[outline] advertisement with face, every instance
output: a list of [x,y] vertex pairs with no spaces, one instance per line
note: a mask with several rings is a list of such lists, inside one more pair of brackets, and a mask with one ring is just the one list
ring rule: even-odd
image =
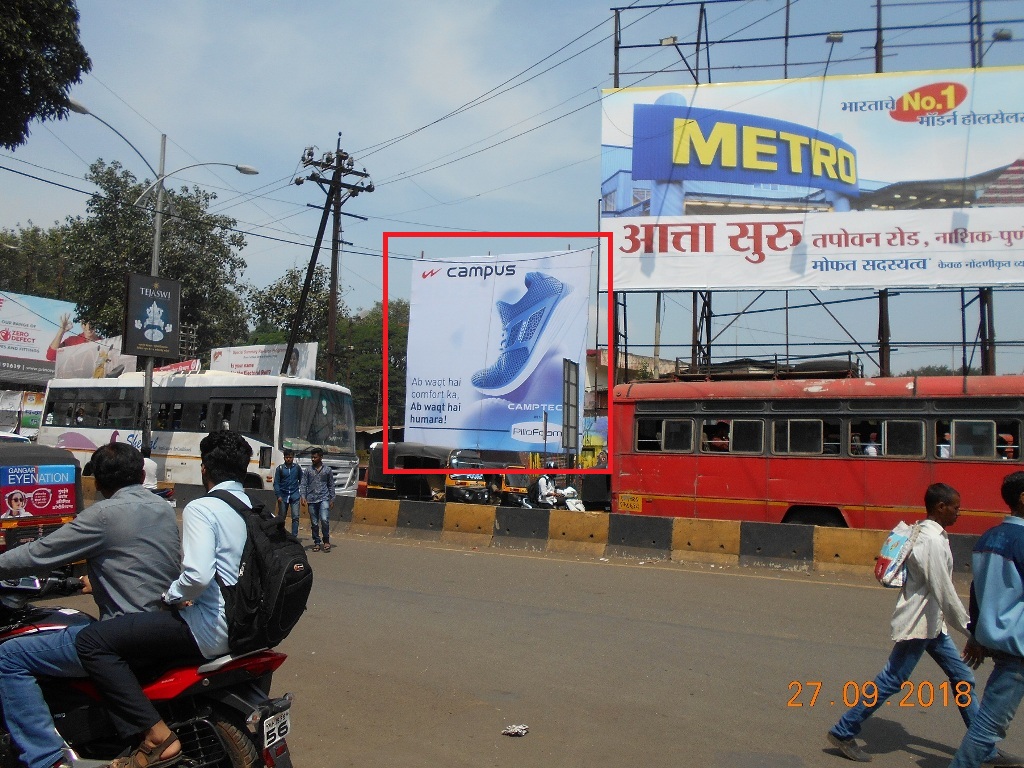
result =
[[[222,348],[216,348],[211,351],[210,370],[232,372],[247,375],[280,375],[287,348],[287,344],[272,344],[270,345],[256,345]],[[312,379],[316,379],[317,342],[295,344],[285,375]]]
[[54,376],[55,363],[58,350],[75,346],[99,338],[88,324],[77,324],[73,319],[76,311],[74,303],[7,292],[0,292],[0,367],[5,381],[14,381],[43,385]]
[[71,465],[0,466],[0,519],[8,519],[52,515],[66,515],[74,512],[76,508],[75,491],[75,467]]
[[563,360],[569,360],[583,367],[594,249],[583,250],[416,262],[411,295],[407,358],[405,440],[448,447],[533,452],[562,450]]

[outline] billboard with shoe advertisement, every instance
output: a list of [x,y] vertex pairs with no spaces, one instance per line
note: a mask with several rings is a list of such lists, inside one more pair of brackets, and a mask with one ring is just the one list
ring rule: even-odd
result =
[[580,250],[444,260],[416,260],[411,290],[406,379],[405,441],[473,449],[561,453],[562,369],[564,358],[583,365],[594,248]]
[[605,91],[602,106],[602,228],[615,234],[615,290],[858,288],[1001,285],[1024,283],[1024,67],[1002,67]]

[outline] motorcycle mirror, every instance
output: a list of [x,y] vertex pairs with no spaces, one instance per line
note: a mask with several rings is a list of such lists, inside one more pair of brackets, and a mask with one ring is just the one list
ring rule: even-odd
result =
[[20,577],[22,578],[4,580],[0,581],[0,586],[6,589],[12,590],[39,591],[41,588],[41,583],[39,579],[35,577]]

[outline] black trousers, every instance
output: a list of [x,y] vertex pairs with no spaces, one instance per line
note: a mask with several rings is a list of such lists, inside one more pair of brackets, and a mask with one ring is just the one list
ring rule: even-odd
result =
[[186,623],[175,611],[162,610],[153,612],[128,614],[94,623],[80,632],[76,640],[76,647],[83,667],[93,680],[105,703],[115,716],[133,729],[120,735],[126,736],[145,731],[160,721],[161,717],[144,693],[135,671],[164,667],[170,662],[184,666],[205,661]]

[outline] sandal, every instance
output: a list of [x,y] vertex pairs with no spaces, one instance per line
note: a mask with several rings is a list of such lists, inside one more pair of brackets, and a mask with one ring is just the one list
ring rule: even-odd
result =
[[312,548],[312,552],[317,552],[321,550],[321,546],[318,544],[314,544]]
[[[114,760],[109,764],[108,768],[169,768],[181,762],[185,756],[181,750],[173,756],[160,760],[159,755],[163,754],[169,746],[178,741],[176,734],[172,733],[161,744],[153,746],[147,745],[144,740],[128,757],[120,757]],[[140,761],[139,754],[145,756],[145,762]],[[156,760],[151,759],[154,754],[158,756]]]
[[323,546],[323,551],[326,552],[330,552],[331,550],[331,545],[329,542],[325,542]]

